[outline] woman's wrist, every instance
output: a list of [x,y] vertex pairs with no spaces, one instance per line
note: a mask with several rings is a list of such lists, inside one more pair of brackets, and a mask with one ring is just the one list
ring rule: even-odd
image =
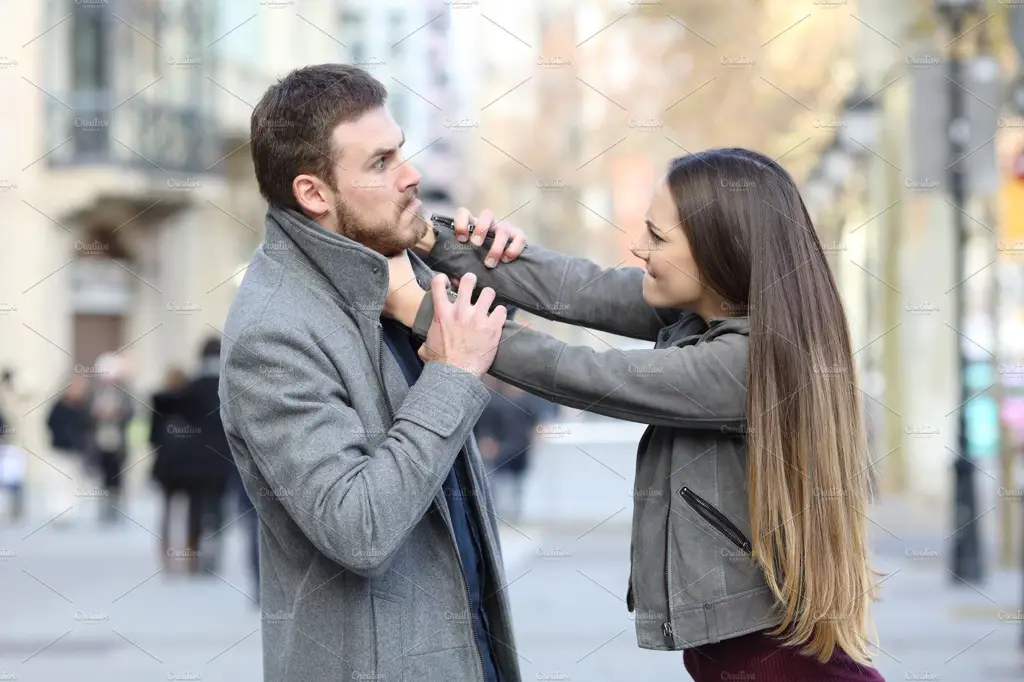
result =
[[398,322],[407,327],[412,328],[416,318],[424,297],[429,296],[430,292],[425,291],[416,286],[408,286],[397,293],[397,303],[394,309],[395,316]]

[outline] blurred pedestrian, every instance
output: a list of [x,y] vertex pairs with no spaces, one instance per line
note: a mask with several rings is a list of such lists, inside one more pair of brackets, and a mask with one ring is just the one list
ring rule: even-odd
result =
[[0,376],[0,490],[7,496],[7,518],[16,522],[24,518],[25,508],[25,496],[24,483],[26,468],[25,454],[18,442],[18,426],[24,401],[24,392],[17,389],[14,382],[13,369],[5,368]]
[[220,561],[225,499],[228,483],[235,471],[220,415],[219,389],[220,339],[210,338],[201,346],[199,368],[195,376],[178,388],[161,392],[154,397],[154,408],[159,418],[169,420],[164,432],[150,434],[161,448],[172,445],[164,463],[156,463],[154,475],[164,479],[165,490],[185,491],[189,501],[187,549],[195,554],[196,561],[190,564],[192,572],[217,570]]
[[[149,441],[155,452],[151,476],[161,489],[163,500],[160,525],[160,552],[164,570],[173,572],[176,566],[184,565],[186,573],[198,572],[198,549],[203,511],[202,485],[195,459],[206,454],[197,451],[196,435],[190,427],[186,418],[179,410],[182,393],[189,381],[185,370],[175,366],[167,371],[162,389],[152,397],[153,413],[151,417]],[[186,516],[185,548],[177,549],[171,539],[174,534],[175,507],[179,501],[184,501]]]
[[485,381],[492,390],[491,398],[474,430],[482,453],[487,463],[488,479],[490,483],[497,515],[511,522],[516,522],[522,519],[524,492],[524,481],[530,465],[532,448],[537,432],[537,426],[552,413],[552,404],[544,399],[523,391],[517,387],[489,377]]
[[90,421],[89,446],[90,453],[99,468],[106,497],[106,503],[101,510],[101,522],[114,523],[120,521],[118,510],[123,495],[123,480],[122,473],[127,456],[127,427],[135,412],[133,399],[123,385],[126,379],[120,359],[112,353],[104,353],[96,359],[96,375],[90,383],[87,401]]
[[54,525],[61,526],[72,523],[77,516],[76,501],[77,488],[86,476],[85,460],[89,425],[87,394],[89,386],[88,380],[83,374],[73,373],[66,388],[50,409],[47,418],[53,464],[57,473],[49,487],[49,501],[54,520]]

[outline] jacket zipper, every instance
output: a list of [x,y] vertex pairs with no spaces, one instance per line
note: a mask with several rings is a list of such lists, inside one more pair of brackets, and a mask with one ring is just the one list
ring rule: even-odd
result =
[[675,646],[674,636],[671,618],[671,591],[668,560],[669,562],[670,542],[671,535],[669,519],[666,519],[666,525],[664,575],[667,601],[666,620],[662,625],[662,629],[668,645],[671,648]]
[[720,511],[684,485],[679,491],[680,495],[687,504],[711,525],[720,532],[734,544],[748,554],[751,554],[751,544],[739,528]]
[[[484,659],[477,640],[476,631],[476,614],[472,612],[472,603],[468,585],[468,577],[465,572],[458,549],[457,543],[450,521],[446,516],[435,498],[432,503],[446,520],[446,528],[456,555],[463,583],[467,606],[471,620],[472,639],[480,661],[480,681],[486,680]],[[390,424],[394,424],[395,416],[383,373],[384,358],[383,326],[378,322],[379,344],[379,376],[383,394],[390,418]]]

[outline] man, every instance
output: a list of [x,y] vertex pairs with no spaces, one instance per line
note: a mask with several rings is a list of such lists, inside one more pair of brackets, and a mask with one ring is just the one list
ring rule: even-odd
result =
[[207,338],[200,348],[198,373],[179,390],[161,392],[153,397],[153,410],[165,417],[177,415],[184,419],[185,433],[178,435],[178,443],[165,442],[165,448],[180,448],[181,459],[176,463],[178,481],[186,488],[189,497],[188,550],[196,552],[196,556],[189,556],[189,573],[200,573],[200,569],[216,572],[219,568],[222,541],[223,509],[229,483],[237,474],[229,450],[219,408],[219,384],[221,341],[217,338]]
[[251,116],[251,150],[260,191],[269,203],[265,239],[255,253],[226,322],[220,390],[222,414],[229,445],[260,518],[261,603],[266,616],[263,626],[264,676],[268,682],[368,679],[520,681],[497,529],[472,428],[490,396],[480,379],[492,362],[506,311],[500,306],[489,312],[494,290],[485,290],[471,303],[473,277],[463,280],[455,302],[435,283],[439,322],[426,342],[439,359],[422,364],[418,345],[407,330],[381,316],[387,292],[401,286],[425,286],[432,273],[408,251],[429,229],[419,213],[418,173],[401,153],[404,136],[385,107],[386,89],[363,70],[343,65],[317,65],[296,70],[268,89]]

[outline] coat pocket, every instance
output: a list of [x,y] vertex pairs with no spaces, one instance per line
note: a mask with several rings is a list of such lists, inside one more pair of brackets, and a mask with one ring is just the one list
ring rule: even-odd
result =
[[384,681],[403,681],[404,650],[410,645],[405,640],[403,623],[405,604],[403,600],[394,595],[374,591],[370,593],[374,623],[375,667],[373,679]]
[[682,486],[678,492],[683,501],[710,525],[731,542],[749,555],[751,552],[751,544],[741,530],[719,510],[686,486]]

